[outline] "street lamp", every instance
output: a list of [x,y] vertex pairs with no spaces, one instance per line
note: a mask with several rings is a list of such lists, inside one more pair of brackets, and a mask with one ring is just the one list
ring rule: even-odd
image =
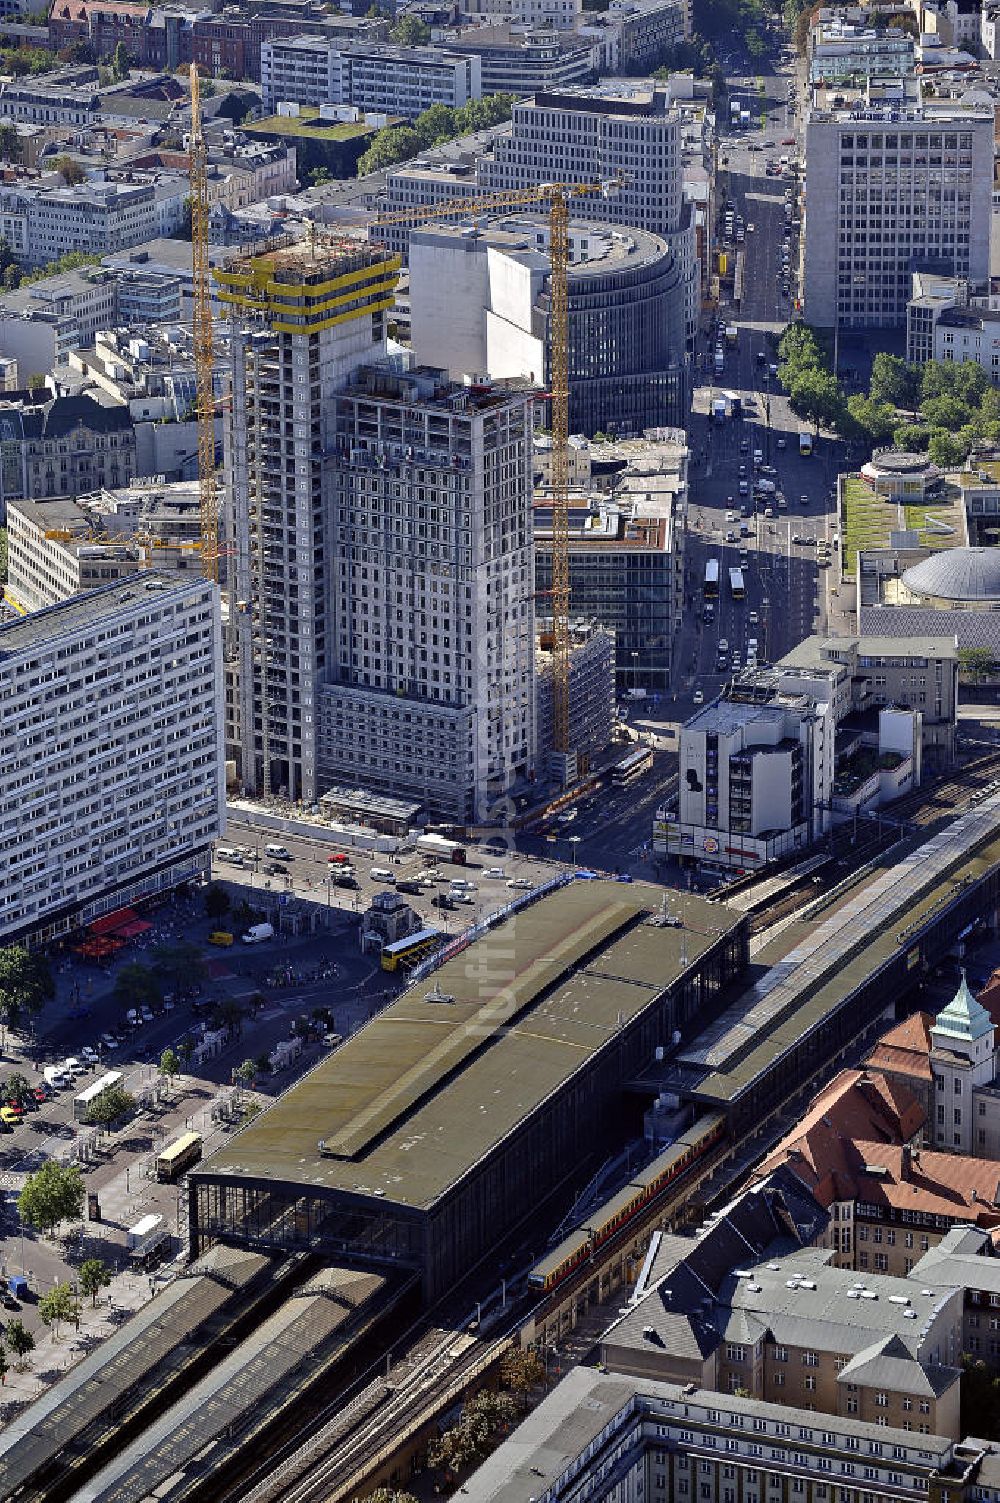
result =
[[572,865],[575,870],[577,861],[577,847],[583,837],[577,835],[569,836],[568,842],[571,846],[572,852]]

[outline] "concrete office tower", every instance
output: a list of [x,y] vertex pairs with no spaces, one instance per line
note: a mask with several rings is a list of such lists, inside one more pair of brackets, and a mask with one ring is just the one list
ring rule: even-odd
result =
[[0,767],[0,943],[45,941],[150,894],[163,892],[209,871],[210,845],[224,830],[223,717],[218,593],[206,581],[149,572],[138,579],[94,589],[0,627],[0,700],[4,705],[5,751]]
[[[234,390],[228,439],[229,519],[236,569],[238,668],[233,735],[246,788],[314,802],[333,782],[414,797],[434,813],[469,820],[534,766],[534,738],[530,492],[532,404],[525,394],[454,387],[440,371],[394,376],[386,360],[385,315],[392,302],[399,260],[377,247],[344,242],[291,248],[236,263],[220,277],[221,295],[237,312],[233,359]],[[253,308],[259,324],[239,328],[243,311]]]
[[531,497],[531,399],[525,393],[456,386],[440,371],[421,370],[402,376],[367,368],[339,395],[336,405],[336,459],[330,530],[334,541],[330,668],[319,694],[320,767],[327,783],[355,782],[376,791],[412,797],[433,813],[459,823],[485,819],[490,803],[529,776],[535,762],[535,729]]
[[870,82],[864,90],[817,86],[807,122],[804,258],[804,315],[812,325],[829,328],[904,327],[914,270],[942,273],[976,282],[988,282],[994,127],[992,107],[922,99],[918,78]]
[[693,216],[682,194],[681,117],[666,89],[604,84],[591,90],[539,92],[514,106],[510,133],[497,138],[492,156],[483,157],[479,169],[480,187],[485,191],[518,189],[553,181],[571,184],[622,181],[605,195],[597,193],[572,200],[573,219],[628,225],[663,236],[676,255],[688,293],[687,332],[693,334],[697,310],[697,264]]
[[[575,222],[569,228],[571,264],[568,289],[570,399],[569,428],[574,433],[636,434],[653,427],[683,427],[688,411],[684,288],[678,263],[663,238],[650,232]],[[455,379],[467,373],[488,372],[495,378],[521,376],[549,385],[548,333],[550,294],[547,217],[519,217],[476,228],[449,225],[420,227],[410,237],[410,291],[413,349],[419,361],[447,368]]]

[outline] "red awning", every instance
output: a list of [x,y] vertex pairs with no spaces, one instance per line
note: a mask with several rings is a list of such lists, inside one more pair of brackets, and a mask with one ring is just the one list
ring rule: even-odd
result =
[[95,935],[110,934],[117,932],[137,918],[135,911],[130,908],[125,908],[114,913],[103,916],[89,926],[90,932]]
[[137,917],[120,925],[114,932],[117,937],[124,940],[131,939],[153,928],[152,923]]

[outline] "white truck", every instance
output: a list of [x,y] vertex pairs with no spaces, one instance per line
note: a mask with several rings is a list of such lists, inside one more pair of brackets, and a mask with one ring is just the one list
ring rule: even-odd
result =
[[274,938],[275,931],[271,924],[266,922],[253,925],[242,935],[243,943],[250,945],[267,941]]
[[714,369],[717,376],[723,374],[725,366],[724,354],[717,351],[714,357]]
[[726,402],[724,398],[719,397],[712,400],[712,421],[715,423],[725,423],[727,413]]

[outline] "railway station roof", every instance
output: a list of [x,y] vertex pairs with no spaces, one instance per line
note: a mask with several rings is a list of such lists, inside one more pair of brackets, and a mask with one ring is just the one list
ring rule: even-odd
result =
[[[653,885],[592,881],[572,883],[528,905],[404,993],[244,1130],[193,1171],[190,1179],[268,1179],[324,1190],[379,1196],[414,1209],[427,1209],[645,1009],[742,919],[694,894],[671,894]],[[661,924],[665,897],[680,925]]]
[[768,970],[754,988],[740,996],[715,1024],[698,1036],[694,1050],[680,1057],[687,1068],[705,1066],[705,1076],[694,1089],[699,1099],[721,1106],[734,1101],[779,1055],[793,1047],[933,920],[966,887],[982,878],[1000,862],[1000,795],[995,794],[930,838],[911,839],[903,854],[892,852],[891,865],[802,919],[795,920],[754,958]]

